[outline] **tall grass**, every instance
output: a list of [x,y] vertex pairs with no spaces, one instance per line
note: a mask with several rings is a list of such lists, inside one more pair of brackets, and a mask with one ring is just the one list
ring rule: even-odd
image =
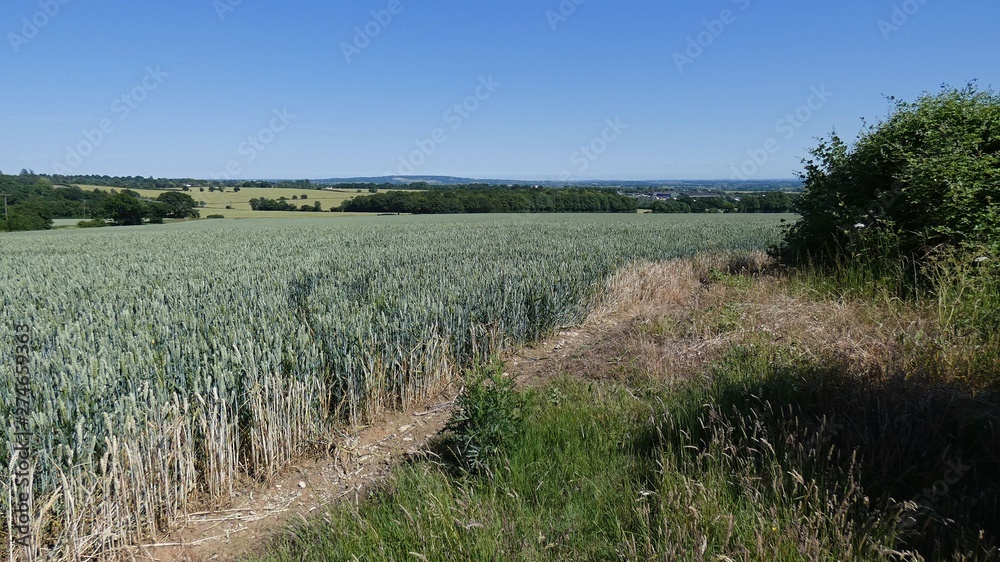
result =
[[866,234],[865,251],[844,258],[832,266],[817,267],[809,265],[792,271],[792,277],[802,286],[812,288],[821,298],[866,301],[887,309],[905,312],[915,311],[923,317],[932,319],[936,332],[928,335],[928,342],[913,351],[925,365],[917,369],[922,376],[932,376],[940,380],[961,382],[976,390],[1000,389],[1000,261],[990,247],[940,247],[928,249],[920,257],[900,254],[898,243],[890,233],[874,232]]
[[[829,494],[822,510],[836,529],[877,537],[880,544],[893,550],[910,551],[931,560],[991,560],[1000,557],[1000,512],[996,502],[1000,489],[1000,457],[995,448],[1000,420],[1000,401],[989,395],[972,396],[961,388],[918,377],[888,377],[855,371],[831,358],[821,365],[779,348],[737,347],[713,368],[701,417],[680,426],[665,424],[664,435],[683,436],[679,443],[695,450],[708,450],[722,427],[734,440],[731,452],[737,465],[765,466],[770,455],[779,461],[778,469],[798,483],[814,481],[816,494]],[[788,493],[775,488],[778,497],[792,497],[807,491]]]
[[715,391],[699,383],[679,392],[646,380],[641,387],[563,379],[529,396],[530,413],[521,439],[509,445],[505,467],[491,476],[458,476],[435,461],[422,461],[397,469],[393,480],[357,505],[338,505],[312,522],[296,524],[280,534],[258,560],[552,560],[898,560],[892,549],[898,533],[891,519],[878,519],[850,469],[844,481],[833,485],[822,475],[805,473],[801,461],[817,462],[797,453],[801,444],[786,445],[781,438],[806,439],[816,434],[808,427],[774,435],[765,414],[723,417],[711,404]]
[[560,379],[528,394],[524,432],[505,445],[502,468],[490,473],[456,472],[432,456],[398,468],[392,479],[358,504],[339,504],[314,520],[282,530],[256,560],[611,560],[766,560],[783,561],[1000,560],[1000,522],[996,502],[1000,488],[1000,463],[991,445],[1000,404],[939,392],[927,397],[927,388],[916,384],[902,388],[883,381],[867,381],[835,367],[804,363],[778,349],[736,347],[702,378],[671,384],[635,376],[629,383]]

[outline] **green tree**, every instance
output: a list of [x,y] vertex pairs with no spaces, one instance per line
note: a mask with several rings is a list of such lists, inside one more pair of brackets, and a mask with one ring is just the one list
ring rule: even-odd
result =
[[652,205],[652,213],[688,213],[692,212],[691,206],[684,202],[673,199],[670,200],[658,201]]
[[103,203],[101,211],[104,217],[112,219],[118,225],[141,225],[148,210],[146,205],[134,192],[124,191],[115,194],[110,197]]
[[10,209],[8,219],[3,221],[3,214],[0,212],[0,231],[14,231],[47,230],[52,228],[52,217],[44,201],[40,198],[34,197]]
[[739,212],[746,213],[757,213],[762,211],[762,197],[754,195],[748,195],[746,196],[741,196],[737,208]]
[[177,219],[196,218],[200,216],[196,208],[197,205],[194,199],[188,194],[176,192],[166,192],[161,194],[157,197],[157,201],[166,205],[167,209],[165,217]]
[[1000,249],[1000,98],[992,90],[981,91],[973,83],[962,89],[945,87],[938,94],[925,94],[912,103],[898,101],[887,119],[866,129],[852,147],[835,134],[822,141],[805,163],[805,192],[796,203],[802,219],[791,226],[779,253],[788,262],[807,260],[829,264],[844,259],[893,253],[908,263],[919,262],[936,248],[991,245],[995,251]]
[[293,211],[298,210],[296,206],[283,200],[277,200],[262,198],[254,198],[249,201],[252,210],[259,211]]
[[148,219],[151,224],[163,224],[165,218],[170,216],[171,208],[169,204],[157,201],[152,201],[148,202],[144,202],[146,208],[144,214]]

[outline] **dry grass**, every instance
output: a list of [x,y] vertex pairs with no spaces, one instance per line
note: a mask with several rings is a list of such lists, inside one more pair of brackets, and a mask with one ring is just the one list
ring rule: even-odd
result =
[[775,345],[787,348],[804,361],[835,364],[847,370],[889,377],[905,373],[923,376],[946,382],[969,378],[965,366],[978,349],[975,341],[948,333],[934,311],[898,301],[877,303],[860,299],[824,297],[804,286],[800,279],[777,273],[764,253],[733,253],[656,263],[639,263],[617,274],[607,284],[607,292],[583,326],[581,332],[610,331],[613,336],[600,339],[578,357],[577,367],[568,371],[581,372],[584,363],[606,363],[610,356],[659,379],[683,377],[699,372],[735,344]]
[[[867,494],[909,548],[916,548],[930,559],[992,560],[1000,556],[990,545],[997,543],[1000,460],[1000,404],[979,372],[996,370],[996,359],[972,337],[949,330],[936,309],[913,302],[839,297],[813,290],[807,279],[770,271],[765,257],[758,254],[709,256],[658,264],[640,263],[611,279],[608,294],[581,329],[565,336],[557,347],[558,359],[544,366],[547,373],[620,380],[636,387],[636,378],[676,385],[708,375],[710,414],[699,414],[694,427],[715,427],[697,447],[712,447],[724,442],[741,450],[761,448],[752,441],[720,441],[717,431],[753,432],[784,446],[781,463],[811,471],[804,484],[816,493],[818,482],[833,477],[848,487],[856,500]],[[972,467],[956,477],[954,466]],[[830,520],[845,518],[840,512]]]
[[593,311],[579,329],[561,334],[538,353],[527,352],[530,360],[556,351],[562,365],[555,370],[597,378],[612,377],[639,372],[661,379],[682,378],[702,370],[728,346],[741,337],[742,325],[721,325],[719,315],[742,306],[733,302],[731,288],[712,281],[723,274],[760,275],[768,265],[767,256],[762,252],[755,253],[701,254],[695,258],[660,262],[641,262],[619,272],[607,281],[606,286]]

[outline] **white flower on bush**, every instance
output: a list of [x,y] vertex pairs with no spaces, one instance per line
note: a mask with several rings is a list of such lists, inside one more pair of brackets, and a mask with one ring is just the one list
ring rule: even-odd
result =
[[979,256],[981,257],[977,257],[974,261],[976,263],[981,263],[989,261],[989,258],[985,256]]
[[864,228],[867,226],[863,223],[858,223],[854,225],[854,227],[859,229]]

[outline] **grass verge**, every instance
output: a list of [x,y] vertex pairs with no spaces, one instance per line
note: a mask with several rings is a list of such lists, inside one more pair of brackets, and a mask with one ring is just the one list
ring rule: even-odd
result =
[[[392,480],[358,505],[338,505],[319,519],[288,528],[259,560],[885,560],[917,559],[921,552],[927,560],[987,560],[996,554],[996,474],[979,452],[945,446],[951,427],[941,427],[940,416],[927,418],[921,430],[897,431],[902,419],[891,415],[876,437],[858,429],[866,420],[854,417],[879,399],[857,403],[865,388],[850,389],[846,400],[837,375],[774,362],[767,354],[741,348],[719,363],[713,378],[673,387],[564,379],[529,395],[523,435],[508,446],[500,468],[490,474],[456,473],[451,466],[427,458],[398,468]],[[904,419],[919,414],[897,403],[867,412],[874,418],[894,411]],[[969,447],[987,433],[970,428]],[[854,399],[853,411],[837,410]],[[803,381],[824,381],[804,390]],[[933,438],[921,448],[921,438]]]
[[[488,393],[493,404],[518,403],[518,430],[499,440],[492,471],[461,470],[444,455],[424,457],[397,469],[392,479],[359,504],[335,506],[321,518],[285,529],[257,560],[925,560],[974,561],[1000,560],[1000,400],[994,388],[996,356],[976,338],[954,329],[923,304],[817,293],[818,281],[804,276],[760,279],[753,268],[717,267],[674,268],[679,280],[643,290],[671,295],[686,282],[689,307],[672,301],[668,311],[645,310],[648,315],[610,335],[633,360],[615,365],[609,377],[595,371],[521,391],[523,402]],[[479,414],[500,428],[509,417]],[[501,365],[477,380],[499,380]],[[676,364],[662,361],[667,353],[688,358]],[[509,394],[517,391],[494,382],[488,388]],[[974,361],[980,371],[962,367],[962,361]]]

